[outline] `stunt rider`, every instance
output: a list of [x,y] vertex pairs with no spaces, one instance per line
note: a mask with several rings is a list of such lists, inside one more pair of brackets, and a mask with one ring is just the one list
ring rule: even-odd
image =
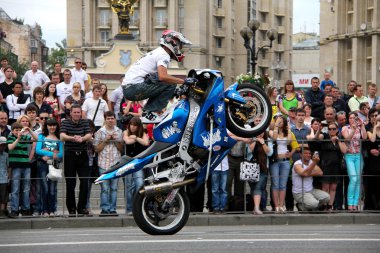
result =
[[142,116],[142,123],[157,123],[161,121],[163,117],[163,110],[167,105],[168,102],[174,95],[177,84],[193,84],[196,80],[192,78],[186,78],[185,80],[169,75],[167,71],[168,66],[171,60],[176,60],[177,62],[181,62],[185,56],[181,52],[183,45],[191,45],[192,43],[184,37],[181,33],[170,30],[165,30],[162,34],[160,41],[160,47],[146,54],[127,70],[122,86],[124,95],[127,100],[136,101],[142,100],[150,98],[144,107],[144,110]]

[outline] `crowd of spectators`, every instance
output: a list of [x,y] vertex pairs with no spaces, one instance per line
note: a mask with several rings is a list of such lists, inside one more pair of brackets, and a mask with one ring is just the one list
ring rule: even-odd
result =
[[[273,112],[272,122],[267,131],[254,138],[242,138],[235,136],[237,143],[211,176],[208,186],[208,203],[205,204],[204,189],[199,189],[195,192],[189,191],[192,212],[202,212],[205,206],[215,214],[222,214],[228,211],[240,211],[244,204],[258,216],[270,210],[267,204],[270,198],[271,211],[279,215],[296,209],[301,211],[320,210],[330,212],[344,209],[351,212],[380,209],[380,192],[375,188],[380,182],[380,97],[376,96],[377,88],[375,84],[368,85],[368,96],[363,95],[363,86],[352,80],[347,86],[347,93],[343,93],[331,79],[328,73],[322,82],[315,76],[311,81],[311,88],[304,92],[296,89],[291,79],[285,83],[283,93],[272,86],[267,89]],[[62,70],[59,63],[55,64],[53,73],[47,74],[38,69],[38,63],[34,61],[26,73],[16,73],[5,58],[1,60],[0,89],[0,217],[34,216],[57,217],[57,181],[46,179],[50,165],[63,168],[66,187],[66,207],[70,216],[92,216],[90,198],[93,178],[103,172],[125,154],[132,157],[146,149],[153,140],[152,131],[153,125],[143,125],[140,119],[145,101],[126,101],[120,86],[108,95],[107,85],[86,73],[86,64],[79,58],[75,59],[75,68]],[[117,215],[117,204],[118,178],[101,184],[100,191],[100,215]],[[246,159],[256,161],[260,166],[261,175],[259,182],[250,183],[249,203],[241,203],[245,193],[245,183],[239,180],[240,163]],[[143,185],[144,170],[123,178],[127,214],[131,215],[133,194]],[[79,192],[77,201],[75,191],[78,176]]]

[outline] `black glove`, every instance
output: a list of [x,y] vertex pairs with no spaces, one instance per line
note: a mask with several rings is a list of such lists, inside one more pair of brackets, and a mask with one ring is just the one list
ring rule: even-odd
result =
[[192,85],[198,82],[199,81],[195,78],[186,78],[184,81],[184,85]]

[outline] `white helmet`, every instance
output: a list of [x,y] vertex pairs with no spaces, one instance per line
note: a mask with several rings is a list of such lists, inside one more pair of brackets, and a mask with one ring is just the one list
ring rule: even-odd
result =
[[165,46],[167,48],[172,52],[175,57],[176,62],[181,62],[185,56],[182,54],[181,50],[183,45],[191,45],[192,43],[188,40],[186,39],[184,35],[178,32],[171,30],[166,30],[162,33],[162,37],[160,39],[160,44],[161,46]]

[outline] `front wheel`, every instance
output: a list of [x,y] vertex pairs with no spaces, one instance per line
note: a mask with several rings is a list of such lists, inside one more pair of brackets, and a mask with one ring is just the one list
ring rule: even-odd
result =
[[271,121],[272,116],[272,112],[271,103],[268,97],[265,93],[263,89],[255,85],[248,83],[238,84],[237,90],[242,97],[247,101],[246,104],[242,105],[231,103],[227,103],[226,118],[227,128],[234,134],[241,137],[251,138],[256,136],[260,134],[266,130],[269,125]]
[[161,207],[169,193],[162,194],[162,193],[151,196],[148,196],[137,192],[133,204],[133,216],[136,223],[142,230],[148,234],[155,235],[171,235],[176,233],[182,229],[187,222],[190,212],[190,205],[189,200],[186,194],[183,190],[177,191],[177,193],[170,207],[165,208]]

